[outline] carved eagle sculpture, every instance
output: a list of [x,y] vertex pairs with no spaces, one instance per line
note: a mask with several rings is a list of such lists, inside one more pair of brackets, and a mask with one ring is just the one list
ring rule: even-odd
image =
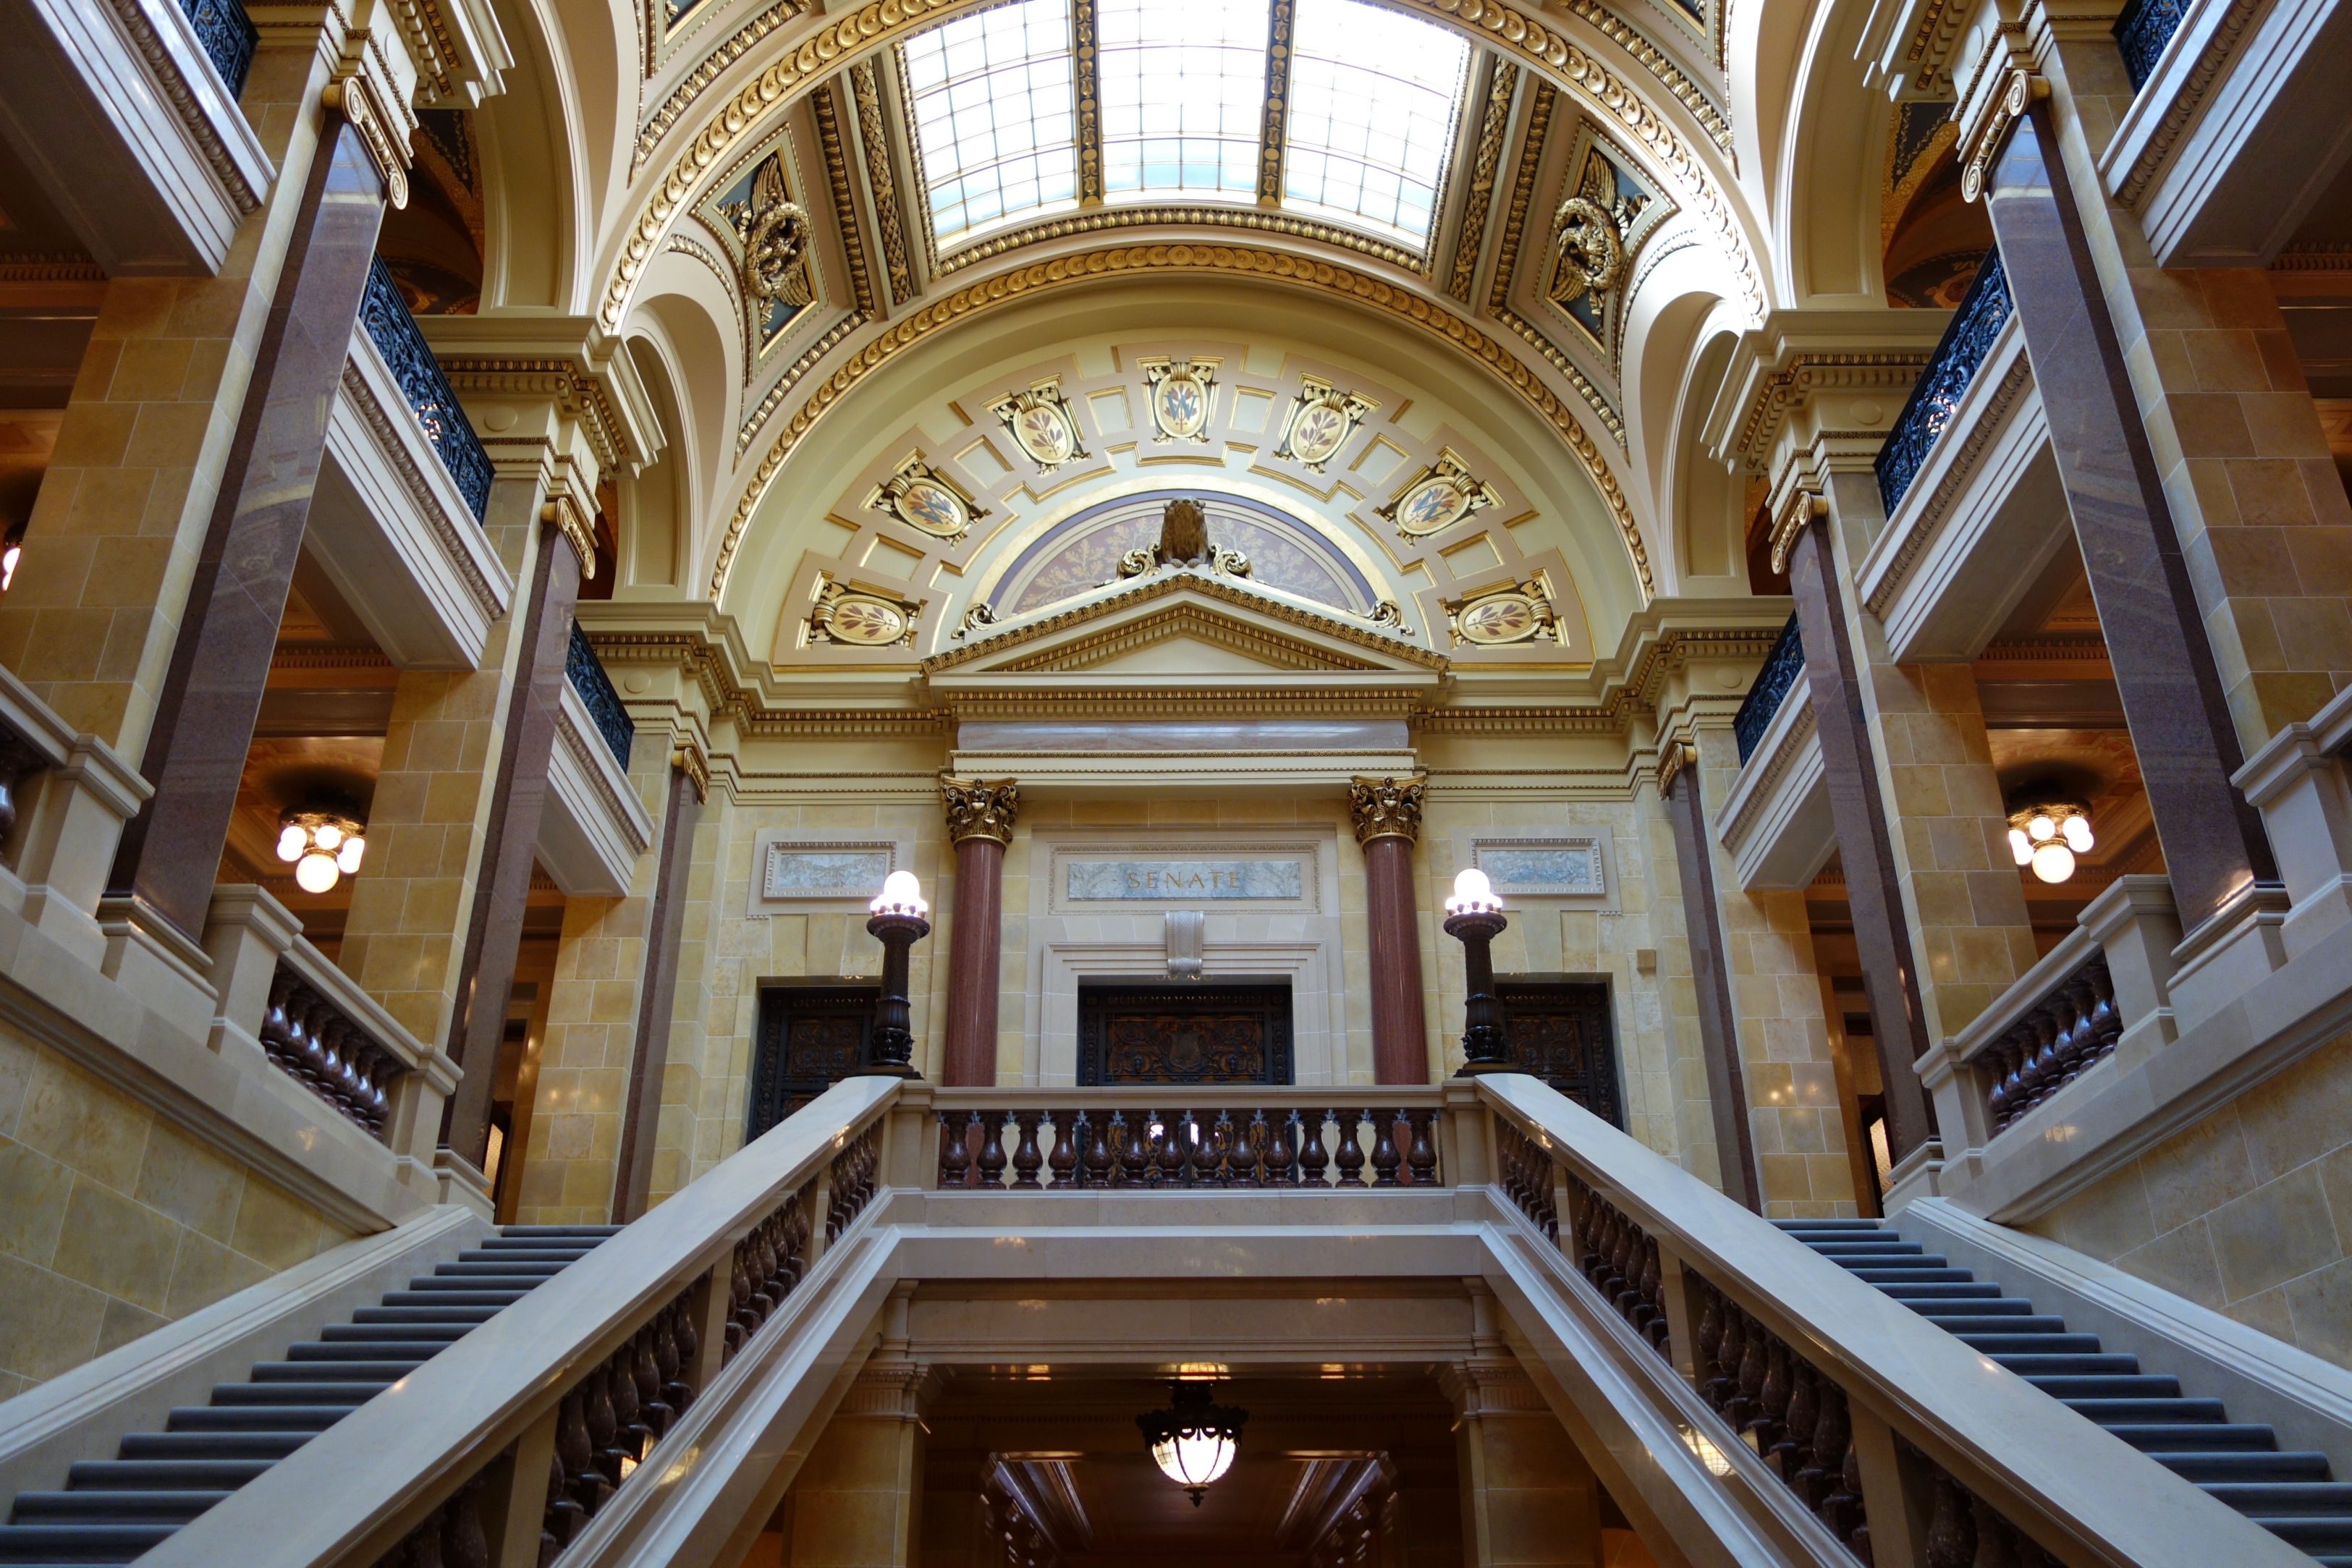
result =
[[1158,557],[1161,564],[1205,559],[1211,552],[1206,532],[1204,509],[1199,500],[1175,499],[1168,502],[1163,511]]
[[808,244],[809,225],[806,210],[788,198],[781,160],[772,154],[756,171],[749,203],[737,204],[730,211],[743,246],[742,273],[746,289],[763,305],[779,303],[795,308],[810,304],[814,292],[807,268],[803,264]]

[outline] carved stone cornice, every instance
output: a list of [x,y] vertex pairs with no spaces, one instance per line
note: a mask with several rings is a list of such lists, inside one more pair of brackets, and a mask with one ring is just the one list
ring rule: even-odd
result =
[[347,359],[341,382],[341,396],[373,434],[415,507],[434,536],[449,568],[486,621],[505,612],[507,595],[484,574],[461,529],[478,528],[469,517],[461,525],[442,504],[430,479],[411,457],[404,435],[412,439],[416,421],[413,411],[402,406],[396,417],[375,396],[366,375],[355,359]]
[[1514,1356],[1475,1356],[1448,1364],[1439,1372],[1438,1383],[1463,1418],[1549,1414],[1539,1392]]
[[2027,113],[2032,102],[2049,97],[2050,82],[2037,72],[2018,69],[2011,71],[2000,92],[1988,97],[1985,108],[1964,123],[1957,148],[1963,161],[1962,194],[1971,204],[1981,196],[1992,160],[1998,153],[2010,123]]
[[1378,839],[1395,838],[1416,843],[1422,826],[1427,783],[1425,774],[1410,778],[1353,779],[1349,785],[1349,805],[1356,840],[1361,845]]
[[1420,274],[1428,271],[1427,255],[1339,226],[1276,211],[1233,207],[1168,205],[1092,210],[1038,222],[965,246],[935,261],[935,276],[944,277],[1024,246],[1082,235],[1149,227],[1202,227],[1289,235],[1331,245]]
[[1012,841],[1019,805],[1018,783],[1013,779],[981,780],[942,777],[940,785],[950,843],[961,844],[965,839],[982,838],[1008,846]]

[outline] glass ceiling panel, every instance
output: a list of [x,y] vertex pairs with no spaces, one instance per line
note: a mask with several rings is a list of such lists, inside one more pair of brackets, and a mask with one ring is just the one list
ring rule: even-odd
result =
[[1262,116],[1266,87],[1268,0],[1097,0],[1105,197],[1111,202],[1158,200],[1181,195],[1255,195]]
[[1418,246],[1426,246],[1466,76],[1467,44],[1456,35],[1431,24],[1359,0],[1299,0],[1296,15],[1285,167],[1285,205],[1393,234]]
[[908,40],[903,52],[923,183],[928,195],[933,236],[940,243],[1024,216],[1075,207],[1077,194],[1068,0],[1023,0],[955,20]]

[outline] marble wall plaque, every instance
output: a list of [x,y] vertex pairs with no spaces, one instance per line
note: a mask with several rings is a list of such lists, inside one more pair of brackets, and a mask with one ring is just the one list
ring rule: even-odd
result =
[[892,846],[810,846],[771,842],[768,848],[761,895],[770,900],[871,898],[878,894],[894,863]]
[[1551,840],[1477,841],[1473,847],[1473,863],[1486,873],[1498,894],[1506,895],[1601,897],[1606,893],[1601,845],[1596,840],[1563,838]]
[[1298,901],[1306,895],[1304,862],[1297,859],[1266,860],[1156,858],[1116,860],[1065,860],[1065,900],[1070,903],[1135,901]]

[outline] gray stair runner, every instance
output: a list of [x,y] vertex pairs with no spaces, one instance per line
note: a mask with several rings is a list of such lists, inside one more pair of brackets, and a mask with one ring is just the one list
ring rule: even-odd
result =
[[2230,1423],[2221,1400],[2183,1397],[2175,1376],[2143,1374],[2136,1355],[2104,1353],[2096,1335],[2070,1333],[2061,1317],[2035,1313],[2030,1301],[2005,1296],[1997,1283],[1983,1283],[1873,1220],[1775,1221],[1783,1231],[1923,1316],[2330,1568],[2352,1568],[2352,1485],[2334,1483],[2326,1454],[2281,1450],[2270,1425]]
[[352,1323],[324,1327],[321,1340],[290,1346],[284,1360],[256,1364],[246,1382],[215,1385],[209,1406],[173,1408],[163,1431],[126,1436],[114,1460],[75,1463],[63,1490],[19,1492],[9,1524],[0,1527],[0,1564],[128,1564],[471,1330],[581,1258],[619,1228],[607,1226],[510,1226],[373,1306],[356,1310]]

